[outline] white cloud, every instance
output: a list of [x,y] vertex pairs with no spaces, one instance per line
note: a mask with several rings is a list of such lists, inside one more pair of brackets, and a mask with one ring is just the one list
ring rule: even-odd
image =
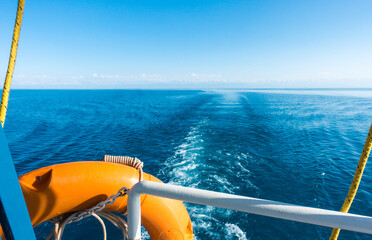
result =
[[83,79],[87,78],[83,75],[79,75],[75,76],[71,76],[72,79]]
[[245,75],[238,75],[228,78],[218,73],[201,73],[193,72],[177,74],[142,73],[121,75],[117,73],[111,74],[105,74],[97,72],[86,75],[82,74],[59,76],[53,76],[46,74],[36,74],[32,75],[22,74],[15,74],[12,87],[17,88],[64,88],[89,89],[139,88],[307,88],[330,88],[334,87],[345,88],[355,88],[372,87],[372,82],[371,78],[352,78],[352,76],[344,77],[337,76],[331,72],[319,72],[317,77],[309,77],[308,79],[278,78],[274,78],[270,79],[262,77],[249,77]]
[[200,74],[192,72],[193,73],[181,74],[166,74],[150,73],[132,74],[128,75],[112,74],[104,74],[92,73],[92,77],[96,79],[101,79],[110,80],[112,81],[106,81],[106,84],[115,83],[125,82],[148,83],[187,83],[189,82],[196,83],[200,82],[203,83],[225,81],[227,81],[222,79],[222,75],[218,74]]

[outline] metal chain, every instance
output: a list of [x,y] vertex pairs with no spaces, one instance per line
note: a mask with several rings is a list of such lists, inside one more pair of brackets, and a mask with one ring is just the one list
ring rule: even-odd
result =
[[72,216],[70,220],[69,220],[67,224],[72,222],[76,222],[82,220],[82,219],[90,216],[95,213],[102,211],[106,206],[107,205],[113,204],[117,199],[118,197],[122,197],[126,195],[128,190],[126,187],[123,187],[119,189],[117,193],[108,197],[107,200],[102,201],[100,202],[95,206],[91,208],[84,211],[79,212],[75,213],[77,215]]
[[[99,220],[102,225],[104,233],[104,239],[106,239],[106,229],[104,223],[100,217],[104,217],[112,223],[117,227],[123,232],[124,239],[127,239],[127,223],[121,218],[119,216],[109,212],[101,212],[106,206],[112,204],[116,201],[118,197],[126,196],[129,190],[125,187],[121,187],[116,194],[110,196],[105,200],[100,202],[93,207],[89,209],[83,211],[71,213],[64,214],[56,217],[50,220],[51,222],[55,223],[55,227],[50,234],[45,240],[50,240],[54,236],[54,240],[60,240],[62,236],[65,226],[70,223],[79,221],[86,217],[93,216]],[[142,168],[143,164],[140,160],[136,158],[116,156],[105,156],[102,161],[109,162],[118,163],[130,166],[136,168],[139,172],[139,181],[142,181],[143,173]],[[127,215],[124,211],[123,215]]]

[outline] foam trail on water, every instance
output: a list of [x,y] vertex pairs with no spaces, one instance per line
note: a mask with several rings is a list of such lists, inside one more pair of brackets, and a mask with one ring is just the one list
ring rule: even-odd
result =
[[199,130],[201,125],[207,121],[201,121],[197,127],[191,127],[189,132],[184,140],[184,142],[177,146],[175,149],[174,155],[166,160],[164,166],[159,174],[164,175],[164,179],[168,179],[170,184],[193,187],[197,187],[199,183],[199,170],[204,167],[200,161],[199,158],[201,153],[204,149],[202,136]]
[[[211,160],[216,153],[214,149],[209,149],[207,145],[208,141],[206,132],[209,131],[209,119],[204,119],[195,126],[191,127],[187,135],[181,143],[174,148],[174,155],[170,157],[165,161],[164,166],[159,173],[161,179],[167,179],[170,184],[203,189],[208,189],[220,191],[230,193],[234,193],[235,186],[229,182],[227,176],[220,174],[220,168],[226,168],[222,165],[216,164],[209,164],[207,160]],[[227,232],[226,239],[247,239],[244,232],[235,224],[226,225],[224,220],[220,221],[222,215],[224,218],[229,217],[234,211],[223,209],[218,209],[214,207],[191,204],[185,203],[186,206],[192,220],[194,232],[194,239],[221,239],[221,233]],[[240,168],[244,171],[249,171],[240,165]],[[217,232],[213,230],[219,228],[222,232]]]
[[242,231],[237,225],[229,223],[226,223],[225,226],[226,226],[225,231],[226,229],[226,239],[232,239],[247,240],[248,238],[246,236],[245,232]]

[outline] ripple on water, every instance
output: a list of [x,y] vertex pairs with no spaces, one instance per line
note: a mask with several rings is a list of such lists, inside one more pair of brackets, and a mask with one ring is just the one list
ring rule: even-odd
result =
[[[19,174],[47,165],[69,161],[98,160],[105,154],[129,155],[138,157],[145,162],[145,171],[155,175],[163,181],[178,185],[275,200],[308,206],[339,210],[346,194],[357,164],[372,117],[372,98],[368,97],[337,94],[333,91],[315,93],[299,91],[280,92],[214,91],[205,92],[195,91],[113,91],[14,91],[10,100],[5,131],[16,167]],[[325,239],[330,235],[330,229],[209,207],[186,203],[191,217],[196,239],[272,239],[274,231],[276,239]],[[372,164],[367,164],[357,196],[350,211],[354,213],[372,216]],[[79,224],[78,233],[68,235],[72,239],[82,237],[86,231],[91,236],[100,236],[100,229],[92,229],[89,224]],[[340,236],[346,239],[370,239],[367,235],[343,231]],[[48,235],[51,226],[47,224],[36,228],[38,238]],[[113,233],[113,238],[121,238],[120,234]],[[371,95],[372,90],[364,94]]]

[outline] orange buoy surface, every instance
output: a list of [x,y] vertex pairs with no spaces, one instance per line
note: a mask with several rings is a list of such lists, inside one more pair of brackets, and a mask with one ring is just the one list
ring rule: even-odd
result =
[[[101,201],[105,200],[110,196],[117,193],[120,188],[125,187],[129,189],[138,182],[139,176],[139,171],[133,168],[121,164],[102,162],[75,162],[69,163],[54,165],[35,170],[25,174],[18,179],[20,183],[28,209],[33,226],[65,213],[85,210],[94,206]],[[164,240],[168,239],[181,240],[193,239],[193,232],[189,215],[185,207],[181,201],[147,195],[141,196],[141,220],[143,225],[146,229],[153,240]],[[109,211],[124,212],[127,207],[127,196],[118,198],[113,204],[106,206],[105,210]],[[150,174],[143,173],[143,180],[149,181],[162,182]]]

